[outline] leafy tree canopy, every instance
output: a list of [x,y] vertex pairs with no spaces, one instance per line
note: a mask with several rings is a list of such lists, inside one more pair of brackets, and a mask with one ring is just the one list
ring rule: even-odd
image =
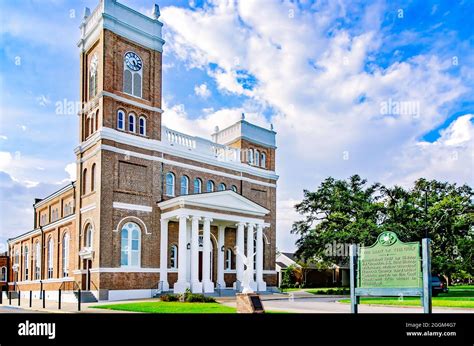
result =
[[399,186],[387,187],[379,183],[369,184],[358,175],[354,175],[347,180],[339,180],[329,177],[313,192],[305,190],[303,201],[294,207],[304,218],[294,223],[291,232],[299,235],[297,257],[316,260],[319,264],[346,263],[348,258],[348,245],[354,243],[367,246],[373,244],[380,233],[384,231],[394,231],[402,241],[420,241],[427,234],[432,240],[432,272],[451,278],[456,272],[474,276],[474,218],[473,189],[467,185],[459,186],[445,182],[422,179],[417,180],[411,190]]

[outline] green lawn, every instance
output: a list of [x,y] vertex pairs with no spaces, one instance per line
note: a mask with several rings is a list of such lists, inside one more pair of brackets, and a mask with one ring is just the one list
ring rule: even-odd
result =
[[115,304],[95,306],[93,308],[127,311],[131,311],[149,313],[236,313],[236,308],[225,306],[218,303],[205,303],[171,302],[164,302],[158,301],[156,302],[147,302],[135,303]]
[[[432,302],[433,306],[440,307],[474,308],[474,286],[469,286],[466,285],[462,286],[449,286],[449,293],[442,293],[437,296],[432,298]],[[396,297],[392,297],[368,298],[362,297],[360,301],[363,304],[377,304],[386,305],[409,306],[422,306],[420,298],[414,297],[406,297],[401,300]],[[339,301],[343,303],[350,303],[350,298]]]

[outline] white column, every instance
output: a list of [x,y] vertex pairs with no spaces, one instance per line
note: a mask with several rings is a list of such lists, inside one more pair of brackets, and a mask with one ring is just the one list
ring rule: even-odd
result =
[[256,248],[256,279],[258,290],[259,291],[266,291],[266,283],[263,279],[263,243],[263,225],[261,224],[257,224]]
[[200,217],[196,216],[192,216],[191,240],[191,289],[193,293],[202,293],[202,284],[199,280],[199,223]]
[[[245,224],[243,223],[238,223],[237,225],[236,236],[236,245],[238,248],[240,252],[244,252],[244,230]],[[236,256],[236,280],[242,283],[243,277],[244,265],[241,257],[237,255]],[[238,289],[237,288],[234,283],[234,289]]]
[[161,219],[160,252],[160,280],[162,283],[162,291],[169,291],[168,274],[168,229],[169,219]]
[[212,218],[204,218],[203,233],[203,245],[202,266],[203,272],[202,276],[203,290],[206,293],[210,293],[214,292],[214,285],[212,281],[210,276],[211,272],[210,267],[210,259],[211,261],[210,252],[210,241],[211,243],[210,234],[210,225]]
[[187,216],[179,216],[179,235],[178,266],[178,280],[174,286],[174,293],[184,293],[190,286],[186,279],[187,275],[187,252],[186,231],[187,227],[186,226],[186,222]]
[[[250,223],[247,226],[247,252],[246,257],[251,256],[252,259],[251,264],[252,262],[251,269],[252,273],[254,273],[253,261],[255,260],[254,252],[254,229],[255,225]],[[250,286],[253,290],[257,290],[256,283],[254,279],[254,275],[252,275],[250,282]]]
[[[224,279],[224,272],[225,250],[224,246],[225,240],[225,226],[219,224],[218,229],[218,247],[217,251],[218,255],[218,264],[217,277],[217,281],[221,288],[225,288],[226,285]],[[224,251],[221,250],[224,249]]]

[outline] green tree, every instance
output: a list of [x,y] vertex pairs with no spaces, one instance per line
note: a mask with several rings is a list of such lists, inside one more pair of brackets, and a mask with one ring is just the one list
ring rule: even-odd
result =
[[336,263],[343,263],[347,261],[347,253],[326,250],[335,248],[330,244],[353,243],[369,245],[375,241],[379,233],[386,230],[395,232],[402,241],[419,241],[427,235],[432,239],[432,273],[444,275],[449,282],[455,273],[463,271],[468,275],[473,275],[473,238],[472,230],[474,222],[473,191],[471,187],[424,179],[417,180],[412,189],[405,189],[399,186],[388,187],[378,184],[368,185],[366,180],[354,175],[346,181],[329,178],[322,182],[315,192],[304,191],[304,200],[295,206],[297,211],[305,218],[293,224],[292,232],[299,234],[297,257],[318,259],[323,264]]
[[327,263],[327,264],[347,261],[347,256],[336,251],[328,252],[328,246],[334,243],[371,243],[375,241],[379,231],[377,224],[380,217],[383,206],[376,193],[380,190],[380,184],[375,184],[368,186],[366,180],[354,175],[348,181],[336,180],[330,177],[323,181],[320,187],[314,193],[305,189],[303,201],[295,206],[297,211],[304,216],[304,220],[293,223],[292,232],[301,235],[296,244],[298,247],[297,256],[304,259],[316,259]]

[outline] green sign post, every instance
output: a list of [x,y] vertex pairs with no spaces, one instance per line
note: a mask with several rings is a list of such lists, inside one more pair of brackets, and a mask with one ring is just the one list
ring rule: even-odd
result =
[[376,242],[372,246],[359,248],[358,254],[356,244],[351,245],[350,252],[351,312],[357,313],[360,296],[396,296],[402,298],[406,296],[421,296],[425,312],[431,313],[431,283],[429,249],[429,239],[423,239],[422,243],[423,251],[423,261],[420,255],[420,244],[416,242],[405,243],[399,240],[396,234],[392,232],[383,232],[378,237]]

